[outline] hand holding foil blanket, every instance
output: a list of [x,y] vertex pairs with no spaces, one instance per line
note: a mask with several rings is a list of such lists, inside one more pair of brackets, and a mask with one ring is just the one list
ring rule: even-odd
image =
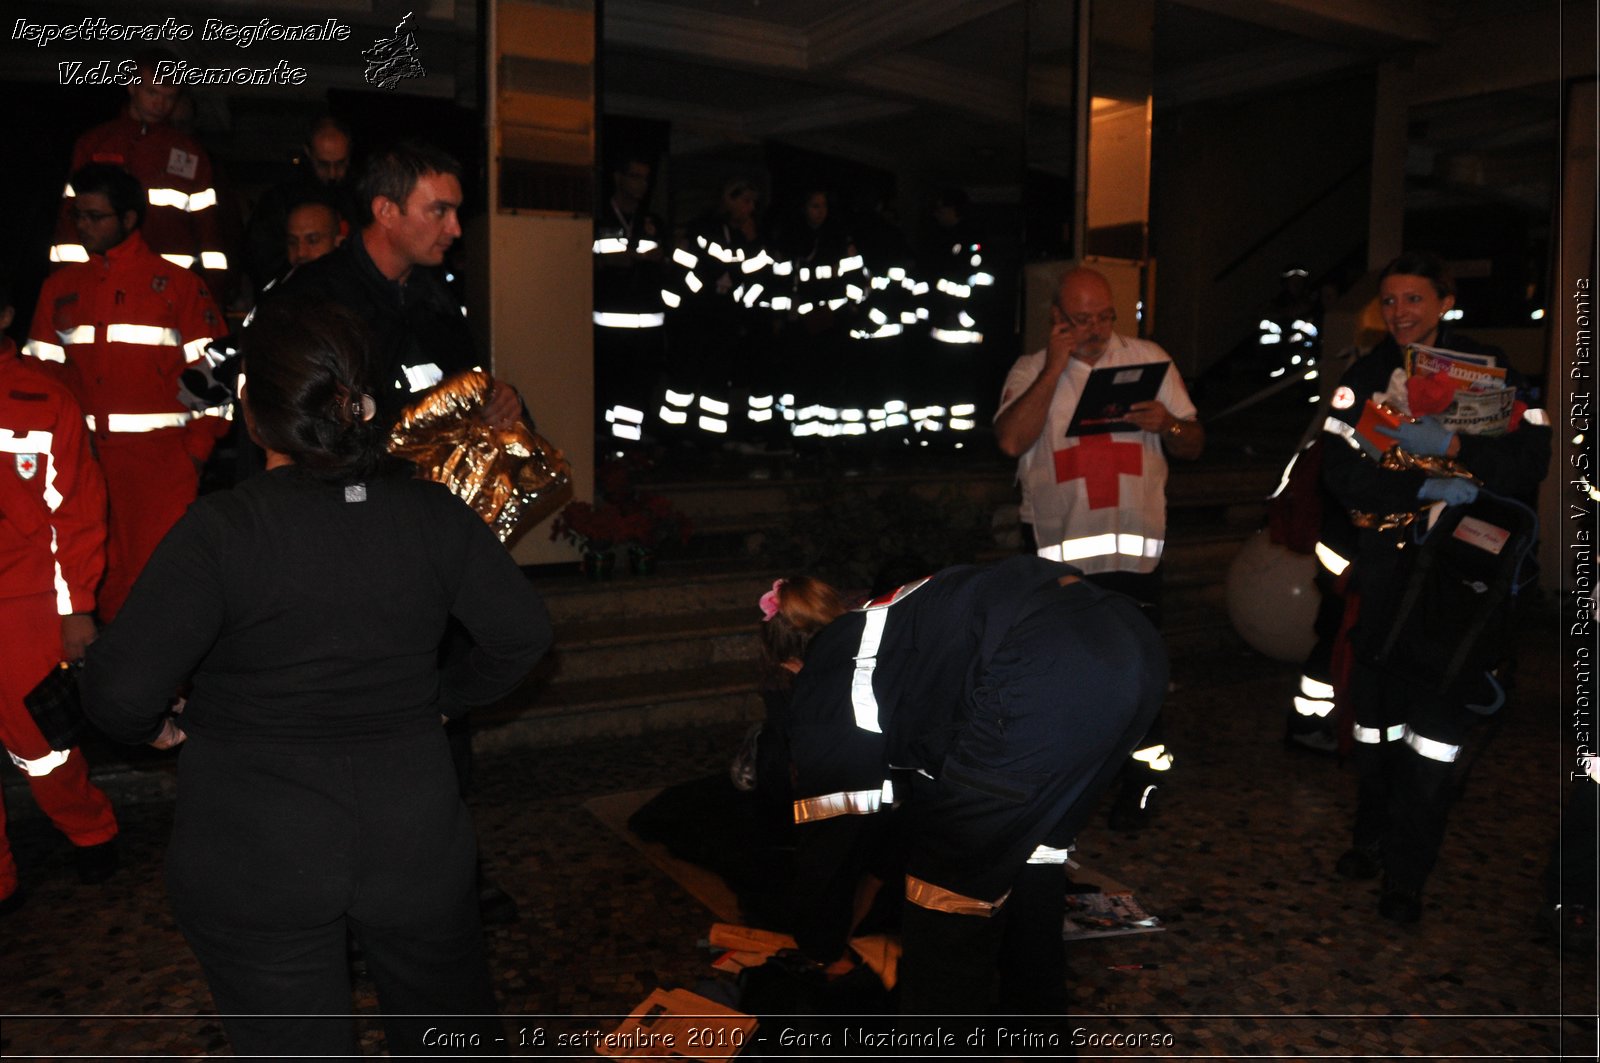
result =
[[415,463],[420,477],[442,483],[475,510],[504,543],[543,519],[570,498],[572,491],[570,466],[560,451],[533,430],[526,417],[508,429],[493,429],[481,419],[494,384],[488,373],[474,370],[447,379],[403,412],[388,440],[389,453]]

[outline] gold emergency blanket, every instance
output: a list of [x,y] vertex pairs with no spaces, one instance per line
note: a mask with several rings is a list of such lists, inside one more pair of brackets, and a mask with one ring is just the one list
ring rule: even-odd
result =
[[[1382,468],[1393,470],[1417,469],[1432,477],[1459,477],[1478,482],[1468,469],[1455,459],[1442,456],[1415,455],[1394,444],[1384,453],[1379,463]],[[1389,514],[1379,514],[1353,510],[1349,512],[1352,522],[1356,527],[1386,531],[1407,527],[1427,511],[1423,509]]]
[[447,379],[403,412],[388,441],[389,453],[415,463],[420,477],[444,484],[478,513],[503,543],[542,520],[572,496],[571,467],[560,451],[535,432],[525,418],[510,429],[494,430],[480,420],[493,385],[492,377],[479,369]]

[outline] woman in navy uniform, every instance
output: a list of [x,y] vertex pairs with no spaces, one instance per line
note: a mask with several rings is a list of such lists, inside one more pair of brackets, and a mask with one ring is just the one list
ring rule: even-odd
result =
[[[1391,433],[1402,453],[1435,465],[1376,460],[1362,446],[1356,429],[1368,400],[1405,404],[1408,391],[1404,351],[1418,344],[1486,357],[1495,368],[1507,370],[1504,353],[1452,332],[1443,318],[1455,305],[1454,283],[1441,261],[1429,253],[1409,253],[1394,260],[1379,274],[1380,307],[1389,335],[1345,373],[1333,398],[1323,462],[1323,482],[1361,528],[1351,584],[1360,597],[1358,618],[1350,633],[1353,658],[1351,690],[1359,787],[1352,846],[1337,861],[1336,872],[1354,880],[1384,875],[1378,910],[1381,917],[1406,924],[1421,919],[1423,886],[1438,857],[1448,811],[1459,785],[1457,764],[1473,719],[1496,710],[1504,696],[1494,675],[1498,649],[1471,632],[1504,619],[1509,605],[1482,592],[1454,598],[1446,587],[1487,588],[1489,581],[1474,579],[1424,585],[1420,562],[1429,507],[1445,502],[1452,525],[1483,491],[1503,499],[1489,519],[1502,524],[1532,503],[1550,462],[1551,432],[1543,410],[1516,411],[1508,432],[1476,435],[1454,432],[1431,416],[1406,421]],[[1402,635],[1405,622],[1431,616],[1420,641]],[[1458,659],[1462,662],[1441,674],[1442,663]],[[1500,560],[1514,561],[1512,549],[1504,550]]]

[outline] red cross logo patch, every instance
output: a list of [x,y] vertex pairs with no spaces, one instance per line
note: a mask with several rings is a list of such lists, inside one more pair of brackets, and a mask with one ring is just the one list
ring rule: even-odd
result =
[[1138,442],[1116,442],[1110,432],[1083,436],[1077,445],[1054,452],[1056,482],[1061,483],[1083,478],[1090,509],[1110,508],[1119,505],[1121,475],[1142,476],[1143,446]]
[[37,474],[39,454],[19,453],[15,459],[16,469],[20,478],[24,480],[30,480]]

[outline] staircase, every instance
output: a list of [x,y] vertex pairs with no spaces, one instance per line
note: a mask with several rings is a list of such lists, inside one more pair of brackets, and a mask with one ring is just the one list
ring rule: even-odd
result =
[[[617,575],[613,582],[591,583],[571,563],[531,573],[554,618],[555,649],[520,689],[497,705],[475,711],[475,748],[481,751],[564,745],[575,741],[761,718],[757,601],[777,576],[796,574],[762,552],[779,536],[795,507],[809,505],[820,480],[793,469],[746,463],[712,470],[680,470],[648,485],[669,497],[695,520],[696,534],[685,556],[663,562],[654,576]],[[1219,435],[1201,463],[1173,465],[1170,481],[1163,634],[1175,659],[1242,648],[1226,617],[1224,580],[1237,546],[1263,522],[1264,498],[1276,485],[1282,461],[1259,457]],[[994,515],[995,540],[980,552],[979,560],[995,560],[1013,551],[1016,498],[1011,464],[1000,459],[947,455],[894,471],[843,476],[844,483],[866,494],[894,488],[963,499]],[[144,747],[126,748],[91,734],[83,742],[96,781],[120,803],[172,799],[176,757]],[[26,782],[13,775],[5,784],[19,795]],[[32,802],[17,800],[12,810],[33,809]]]
[[[550,657],[517,693],[477,715],[475,746],[482,750],[551,745],[679,727],[760,719],[757,600],[776,577],[795,573],[763,551],[781,535],[795,507],[807,505],[818,487],[818,479],[757,465],[649,484],[692,517],[697,532],[689,556],[663,562],[652,576],[618,575],[610,582],[589,582],[571,566],[548,566],[532,575],[556,622],[556,645]],[[1164,633],[1174,657],[1209,654],[1241,644],[1228,623],[1224,607],[1226,570],[1241,542],[1262,524],[1265,498],[1277,484],[1280,462],[1225,456],[1219,461],[1173,466],[1170,482]],[[979,560],[994,560],[1015,550],[1004,538],[1014,533],[1016,500],[1011,463],[995,458],[851,476],[847,487],[867,494],[898,487],[930,495],[949,491],[996,514],[996,541],[982,550]]]

